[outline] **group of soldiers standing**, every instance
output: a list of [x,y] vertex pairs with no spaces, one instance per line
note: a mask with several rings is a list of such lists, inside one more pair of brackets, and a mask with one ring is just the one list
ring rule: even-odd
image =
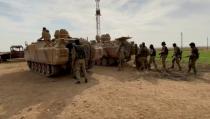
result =
[[[75,40],[75,42],[70,46],[66,46],[72,50],[70,50],[71,62],[72,71],[74,75],[77,80],[76,84],[80,84],[81,76],[82,75],[84,76],[85,82],[86,84],[88,81],[86,69],[85,50],[83,46],[82,44],[81,46],[80,40]],[[135,60],[136,68],[141,71],[146,70],[151,70],[151,66],[153,63],[155,70],[159,70],[156,62],[156,58],[157,52],[152,43],[149,48],[147,48],[144,42],[138,46],[136,43],[135,48]],[[196,66],[196,62],[199,57],[199,52],[195,45],[193,42],[189,44],[191,48],[191,53],[189,56],[189,63],[188,72],[190,72],[192,68],[193,70],[195,75],[197,73]],[[182,52],[180,48],[174,43],[173,45],[174,51],[172,60],[172,64],[171,68],[173,69],[176,62],[180,72],[182,69],[180,62],[182,58]],[[168,49],[165,42],[161,42],[162,47],[161,51],[159,54],[161,59],[163,71],[167,71],[166,62],[166,58],[167,60],[169,50]],[[118,51],[119,63],[118,61],[119,70],[122,70],[123,66],[125,63],[125,51],[126,53],[123,43],[119,47]],[[48,30],[44,27],[42,31],[42,37],[38,39],[39,41],[43,39],[43,40],[47,42],[45,43],[49,45],[51,40],[51,36]],[[61,30],[57,30],[55,33],[54,37],[56,37],[52,40],[56,40],[60,41],[60,37],[62,36]],[[67,37],[70,38],[70,36]]]
[[[156,63],[156,54],[157,54],[156,50],[152,44],[150,45],[149,49],[146,47],[144,41],[143,43],[139,45],[139,48],[136,43],[135,48],[135,60],[136,68],[139,70],[151,70],[151,66],[153,63],[155,70],[158,70],[158,67]],[[195,42],[194,44],[193,42],[189,44],[190,48],[191,48],[191,52],[189,56],[188,69],[188,73],[193,69],[195,75],[197,73],[196,66],[196,61],[198,60],[199,56],[199,52],[196,46],[195,47]],[[172,58],[172,66],[169,68],[173,69],[176,63],[180,72],[182,69],[181,65],[180,63],[182,59],[182,50],[175,44],[177,43],[173,43],[173,49],[174,47]],[[159,54],[160,56],[161,61],[162,65],[162,70],[167,72],[166,62],[168,55],[169,51],[167,47],[165,42],[161,42],[162,48]]]

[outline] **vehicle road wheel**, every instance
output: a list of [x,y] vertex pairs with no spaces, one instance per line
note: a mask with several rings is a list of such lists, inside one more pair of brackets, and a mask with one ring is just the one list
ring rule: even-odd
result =
[[51,66],[50,65],[46,65],[46,74],[44,75],[49,76],[51,75]]
[[111,58],[109,58],[108,61],[108,65],[113,65],[115,62],[115,60]]
[[41,70],[42,70],[41,72],[44,76],[46,73],[46,68],[45,64],[41,64]]
[[31,70],[32,66],[31,68],[31,62],[29,61],[27,61],[27,64],[30,70]]
[[31,62],[31,70],[34,71],[34,64],[35,63]]

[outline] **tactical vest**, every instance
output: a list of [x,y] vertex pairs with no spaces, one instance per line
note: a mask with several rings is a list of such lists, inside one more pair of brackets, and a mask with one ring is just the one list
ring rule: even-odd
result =
[[76,59],[85,59],[85,51],[84,47],[83,47],[80,45],[75,45],[76,55]]

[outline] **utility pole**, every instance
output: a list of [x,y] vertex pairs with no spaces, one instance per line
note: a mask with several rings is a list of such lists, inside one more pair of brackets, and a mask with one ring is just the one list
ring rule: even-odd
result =
[[181,32],[181,49],[183,49],[183,32]]
[[100,6],[99,2],[100,4],[100,0],[95,0],[96,2],[96,38],[97,42],[100,42],[101,29],[100,22],[101,13],[100,10]]
[[207,36],[207,50],[209,49],[209,45],[208,47],[209,43],[208,38]]

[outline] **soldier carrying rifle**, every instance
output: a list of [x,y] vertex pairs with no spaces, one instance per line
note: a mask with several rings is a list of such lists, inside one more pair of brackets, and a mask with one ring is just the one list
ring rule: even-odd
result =
[[182,68],[181,67],[180,63],[182,56],[182,52],[180,48],[176,45],[176,43],[173,44],[174,49],[174,53],[172,57],[172,64],[171,68],[173,69],[175,64],[175,61],[178,66],[180,72]]
[[191,54],[187,57],[189,57],[189,63],[188,72],[189,74],[192,68],[193,68],[194,73],[196,76],[197,72],[196,65],[196,61],[198,60],[199,56],[199,51],[195,45],[196,44],[192,42],[192,43],[189,44],[191,48]]
[[166,61],[168,54],[168,47],[167,49],[166,44],[167,43],[163,42],[161,43],[162,47],[161,53],[159,53],[162,63],[163,70],[166,71],[167,70],[166,67]]

